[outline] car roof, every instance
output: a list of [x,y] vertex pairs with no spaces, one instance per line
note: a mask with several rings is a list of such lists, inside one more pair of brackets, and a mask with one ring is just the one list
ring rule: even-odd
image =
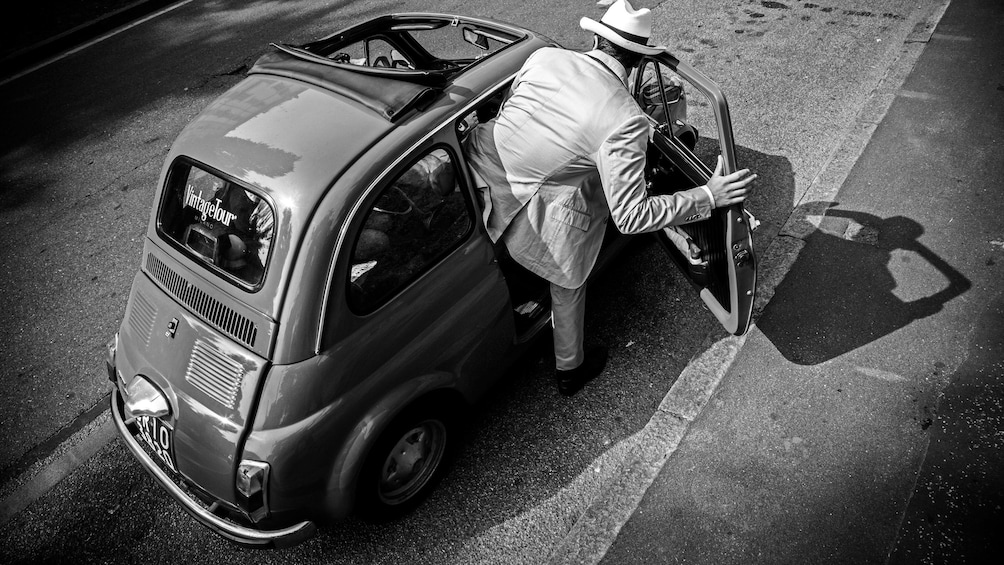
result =
[[[221,177],[232,179],[257,192],[273,205],[278,233],[263,287],[255,292],[242,292],[245,303],[271,316],[278,313],[297,249],[316,215],[323,218],[323,229],[337,230],[346,213],[372,185],[372,181],[418,143],[468,107],[509,80],[533,50],[555,43],[530,31],[486,20],[435,14],[411,14],[377,18],[315,42],[298,47],[280,46],[262,56],[243,80],[213,101],[180,132],[166,159],[159,182],[162,192],[175,163],[193,162]],[[429,25],[430,17],[438,25],[444,23],[500,36],[519,37],[507,46],[448,72],[419,74],[319,62],[314,55],[372,32],[393,38],[388,29],[401,23]],[[156,215],[150,227],[150,237],[156,239]]]
[[291,78],[267,75],[251,74],[204,109],[177,138],[172,152],[187,156],[256,188],[268,197],[281,209],[294,205],[294,201],[314,200],[353,159],[392,128],[393,124],[337,94]]
[[[529,31],[490,20],[443,14],[422,13],[381,16],[303,46],[276,45],[256,62],[245,79],[214,101],[190,123],[178,137],[168,162],[182,154],[259,189],[280,208],[312,206],[346,168],[377,142],[397,130],[405,137],[442,118],[445,112],[473,98],[519,66],[532,50],[550,42]],[[408,71],[340,64],[317,53],[329,52],[369,34],[384,37],[419,26],[446,25],[469,27],[509,39],[512,48],[504,48],[453,72]]]

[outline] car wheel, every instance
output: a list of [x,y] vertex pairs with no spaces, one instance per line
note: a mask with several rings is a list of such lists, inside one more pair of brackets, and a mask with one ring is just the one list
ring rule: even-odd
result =
[[443,415],[442,411],[429,406],[406,411],[391,424],[378,441],[363,468],[359,483],[358,508],[360,515],[371,520],[380,521],[397,518],[413,509],[432,489],[443,473],[454,441],[450,419]]

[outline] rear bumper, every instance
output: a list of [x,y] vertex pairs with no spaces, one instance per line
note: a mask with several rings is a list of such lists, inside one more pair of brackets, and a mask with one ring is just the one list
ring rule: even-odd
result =
[[312,536],[316,531],[316,525],[310,521],[304,521],[285,528],[274,530],[262,530],[238,524],[214,514],[199,501],[183,490],[147,453],[130,431],[125,423],[122,408],[122,403],[119,390],[115,387],[111,396],[111,413],[116,427],[125,444],[146,470],[183,508],[197,520],[221,536],[244,546],[265,548],[270,547],[286,547],[298,544]]

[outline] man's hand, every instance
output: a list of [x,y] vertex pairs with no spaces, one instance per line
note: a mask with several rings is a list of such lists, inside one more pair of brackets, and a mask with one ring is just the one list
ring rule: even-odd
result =
[[748,169],[743,169],[727,175],[722,175],[724,164],[723,158],[719,154],[716,168],[712,176],[708,181],[707,186],[714,198],[714,206],[718,208],[739,203],[745,200],[752,189],[748,185],[757,178],[757,174],[751,174]]

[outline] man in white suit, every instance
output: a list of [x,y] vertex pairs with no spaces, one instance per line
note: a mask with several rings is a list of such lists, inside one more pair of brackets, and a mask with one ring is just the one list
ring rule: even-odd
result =
[[644,174],[650,125],[646,116],[626,88],[629,71],[640,63],[642,55],[658,54],[666,48],[647,45],[652,29],[649,9],[634,10],[626,0],[616,0],[599,22],[582,17],[580,27],[595,34],[594,50],[583,53],[557,48],[543,48],[531,55],[515,77],[511,90],[496,118],[475,128],[467,140],[468,159],[487,189],[485,222],[493,242],[501,240],[516,263],[550,282],[557,385],[560,393],[569,396],[602,371],[606,358],[606,349],[591,350],[588,355],[583,348],[585,283],[599,253],[608,216],[623,234],[641,233],[708,218],[713,208],[743,202],[755,177],[746,169],[723,177],[721,159],[709,184],[670,195],[648,196]]

